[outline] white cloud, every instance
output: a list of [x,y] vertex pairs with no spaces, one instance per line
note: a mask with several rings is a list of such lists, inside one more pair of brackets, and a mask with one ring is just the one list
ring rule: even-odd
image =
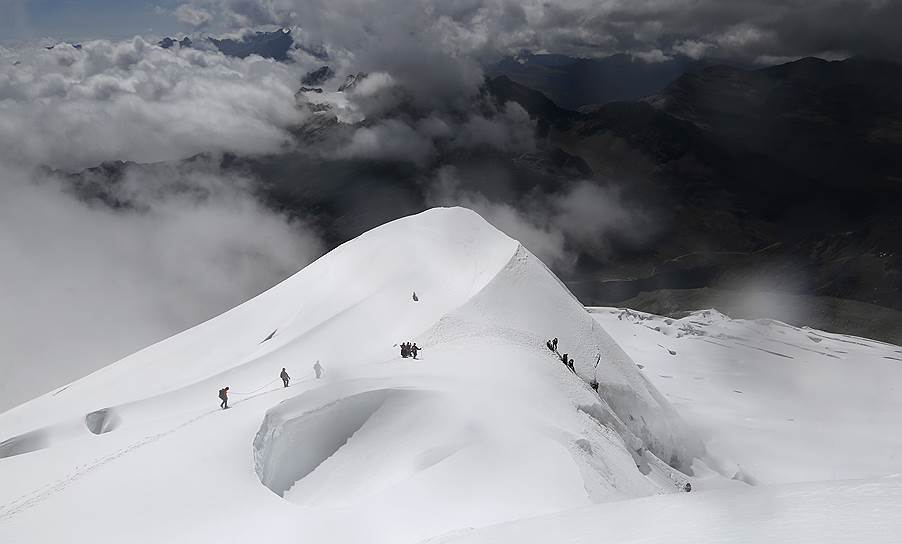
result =
[[[74,172],[106,161],[127,160],[140,162],[175,161],[202,153],[215,158],[221,151],[245,154],[279,152],[293,141],[289,131],[304,119],[293,97],[303,65],[290,66],[258,58],[233,59],[216,52],[185,48],[165,50],[139,37],[123,42],[100,40],[83,43],[81,49],[62,43],[49,50],[33,47],[0,50],[0,280],[4,296],[0,311],[0,410],[231,308],[297,270],[323,251],[318,238],[300,222],[262,206],[254,194],[255,181],[233,173],[224,173],[214,158],[127,168],[125,176],[114,183],[100,175],[97,187],[80,190],[61,174],[49,174],[43,165]],[[91,198],[97,192],[122,205],[112,206]]]
[[182,4],[175,9],[174,14],[179,21],[195,28],[200,28],[205,26],[213,20],[213,15],[207,10],[188,4]]
[[462,188],[456,170],[452,166],[440,169],[432,185],[428,199],[429,205],[460,205],[474,210],[495,227],[524,244],[527,248],[549,266],[566,266],[573,258],[566,252],[564,235],[560,230],[548,225],[546,219],[534,217],[508,203],[493,202],[479,192]]
[[685,40],[675,45],[674,45],[672,49],[674,53],[681,54],[692,59],[697,60],[705,57],[708,52],[712,49],[713,45],[704,41],[696,40]]
[[514,152],[520,152],[531,151],[535,149],[535,124],[530,118],[527,112],[516,102],[508,102],[497,115],[489,117],[479,114],[472,114],[455,133],[454,140],[455,146],[463,148],[491,148],[503,151]]
[[302,121],[302,114],[294,105],[298,68],[255,57],[246,59],[228,58],[218,53],[193,49],[162,49],[138,37],[126,42],[95,41],[83,43],[81,50],[62,44],[51,50],[38,49],[0,50],[0,157],[26,164],[41,164],[69,168],[87,167],[106,160],[161,161],[182,158],[206,151],[225,151],[260,153],[279,151],[291,140],[287,130]]
[[424,163],[434,155],[435,149],[429,139],[424,138],[411,127],[399,120],[389,119],[372,126],[366,126],[356,129],[347,144],[338,150],[337,155],[343,158],[357,158],[387,160],[409,161],[415,163]]
[[603,255],[609,250],[610,237],[614,236],[623,241],[633,244],[640,243],[649,237],[654,228],[652,219],[640,211],[625,204],[617,188],[604,187],[590,182],[582,182],[574,185],[552,199],[554,212],[554,224],[564,233],[570,244],[588,253]]
[[821,0],[817,2],[749,2],[745,0],[416,0],[198,0],[194,2],[241,26],[260,25],[300,26],[308,43],[324,43],[353,55],[361,71],[388,71],[404,80],[420,77],[440,92],[439,74],[427,75],[428,68],[442,66],[445,74],[454,74],[444,82],[446,86],[457,80],[456,91],[467,91],[474,65],[467,60],[481,61],[526,50],[594,57],[640,51],[649,61],[676,50],[684,48],[689,56],[705,54],[699,43],[718,44],[721,55],[747,61],[763,55],[800,57],[826,50],[862,55],[898,58],[902,37],[897,28],[901,11],[899,3],[882,0]]
[[613,239],[630,244],[642,244],[653,234],[655,226],[650,217],[627,205],[615,189],[600,186],[593,182],[583,181],[570,185],[553,194],[535,194],[519,202],[505,202],[493,201],[478,191],[464,186],[455,167],[442,167],[432,182],[427,198],[430,205],[461,205],[475,210],[496,227],[521,242],[549,266],[565,270],[574,265],[578,254],[584,252],[599,258],[606,257]]
[[755,46],[774,37],[769,33],[751,24],[745,23],[741,23],[728,28],[713,38],[721,47],[729,49],[739,49],[751,46]]
[[518,103],[510,102],[499,108],[487,100],[474,97],[467,104],[469,112],[456,109],[460,104],[451,105],[447,108],[432,109],[416,103],[413,91],[388,74],[378,72],[369,75],[348,91],[341,93],[310,93],[307,99],[331,107],[327,115],[335,115],[341,122],[355,124],[347,129],[343,139],[340,131],[335,131],[327,143],[319,148],[324,155],[329,157],[408,161],[421,165],[426,164],[444,149],[491,149],[506,152],[526,152],[535,150],[535,123]]
[[659,49],[653,49],[651,50],[631,53],[632,56],[641,60],[647,63],[655,63],[664,62],[672,58]]

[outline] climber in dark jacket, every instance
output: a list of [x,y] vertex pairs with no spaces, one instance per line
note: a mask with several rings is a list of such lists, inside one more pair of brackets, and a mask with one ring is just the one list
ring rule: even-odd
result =
[[290,377],[287,372],[285,368],[283,368],[280,374],[280,378],[282,379],[283,383],[286,388],[289,386]]
[[219,390],[219,397],[222,401],[220,405],[222,409],[228,409],[228,396],[229,386]]
[[416,343],[412,343],[414,344],[410,347],[410,351],[411,353],[413,358],[416,359],[419,350],[422,349],[417,346]]

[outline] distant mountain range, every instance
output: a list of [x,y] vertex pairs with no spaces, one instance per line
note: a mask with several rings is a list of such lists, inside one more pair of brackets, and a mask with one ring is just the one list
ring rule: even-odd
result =
[[[315,58],[323,60],[328,57],[323,47],[309,47],[294,40],[290,29],[278,29],[273,31],[259,31],[247,34],[239,38],[217,38],[208,36],[202,38],[225,55],[238,58],[245,58],[251,55],[255,55],[280,61],[290,61],[291,57],[289,53],[293,48],[301,49]],[[181,48],[195,47],[190,37],[186,36],[179,40],[171,37],[165,37],[156,44],[165,49],[169,49],[177,45]]]
[[751,70],[719,65],[684,74],[656,94],[641,101],[608,103],[574,112],[560,109],[539,94],[501,75],[489,84],[502,99],[515,99],[549,126],[549,141],[571,154],[584,158],[596,174],[625,181],[639,201],[657,207],[659,217],[668,217],[667,227],[652,246],[636,255],[624,255],[598,275],[590,273],[574,286],[584,300],[611,303],[648,291],[669,288],[731,287],[764,281],[770,288],[802,294],[828,296],[902,309],[902,218],[902,65],[861,59],[831,62],[810,58],[770,68]]

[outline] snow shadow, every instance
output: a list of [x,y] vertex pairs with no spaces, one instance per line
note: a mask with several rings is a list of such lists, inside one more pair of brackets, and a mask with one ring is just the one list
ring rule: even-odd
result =
[[49,431],[45,429],[39,429],[6,440],[0,443],[0,459],[14,456],[39,450],[48,447],[50,443]]
[[595,403],[590,405],[582,405],[578,406],[578,410],[588,416],[599,424],[612,430],[620,436],[624,443],[626,449],[633,459],[639,471],[646,476],[652,471],[644,454],[645,446],[642,440],[637,437],[613,414],[599,403]]
[[338,400],[321,408],[289,418],[278,413],[268,415],[254,441],[256,471],[262,483],[280,497],[297,482],[305,477],[345,445],[348,441],[384,403],[390,396],[407,394],[411,392],[389,389],[382,389],[362,393]]
[[114,409],[110,408],[105,408],[85,415],[85,423],[89,431],[96,435],[104,434],[116,429],[121,422],[121,419]]

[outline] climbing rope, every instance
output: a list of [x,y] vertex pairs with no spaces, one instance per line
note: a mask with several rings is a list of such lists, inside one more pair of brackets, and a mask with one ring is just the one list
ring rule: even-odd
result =
[[[229,390],[229,394],[240,395],[245,396],[253,394],[258,392],[264,389],[277,382],[282,382],[280,377],[272,380],[252,391],[246,392],[235,391],[231,389]],[[312,371],[309,371],[302,374],[300,378],[294,379],[292,380],[296,382],[305,381],[309,378]]]
[[253,394],[262,390],[276,382],[281,380],[281,378],[277,378],[249,392],[244,392],[234,391],[230,389],[229,392],[230,394],[241,395],[248,395]]

